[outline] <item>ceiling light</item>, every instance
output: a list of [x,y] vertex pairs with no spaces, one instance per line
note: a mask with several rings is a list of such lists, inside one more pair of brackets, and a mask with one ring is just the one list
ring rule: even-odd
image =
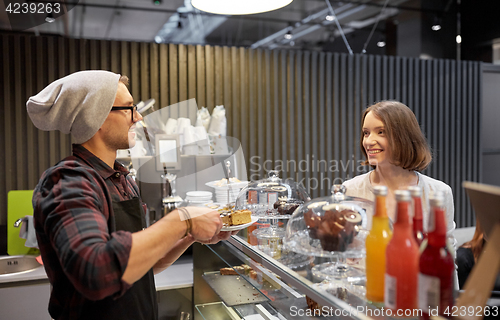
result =
[[381,48],[386,46],[386,42],[382,40],[381,40],[377,42],[377,46]]
[[328,15],[324,18],[328,21],[332,21],[336,18],[335,17],[331,15]]
[[55,21],[55,19],[52,14],[53,13],[48,13],[47,17],[45,19],[46,22],[51,23]]
[[460,35],[457,35],[456,38],[456,43],[460,44],[462,41],[462,39]]
[[288,31],[284,36],[285,39],[289,40],[293,38],[293,36],[291,32],[292,31]]
[[439,16],[437,14],[434,18],[434,20],[433,24],[431,28],[434,31],[438,31],[442,28],[441,25],[442,18]]
[[289,4],[294,0],[251,0],[253,1],[245,0],[191,0],[192,6],[199,10],[215,14],[232,15],[238,15],[253,14],[271,11],[281,8]]
[[434,31],[439,31],[441,29],[441,25],[437,24],[434,25],[430,28]]

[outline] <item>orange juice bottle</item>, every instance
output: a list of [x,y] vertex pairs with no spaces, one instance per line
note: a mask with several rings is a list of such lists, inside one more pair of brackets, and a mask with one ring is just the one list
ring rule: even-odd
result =
[[411,202],[411,193],[407,190],[396,190],[395,193],[397,203],[396,218],[394,225],[393,235],[387,246],[386,251],[385,295],[384,296],[385,307],[391,309],[395,315],[399,310],[399,314],[412,314],[417,307],[418,274],[419,272],[419,249],[414,237],[410,217],[409,210]]
[[365,243],[366,249],[366,297],[369,301],[376,302],[384,302],[384,277],[386,266],[386,248],[388,243],[392,236],[392,232],[390,228],[389,221],[386,210],[386,205],[387,187],[383,186],[375,186],[374,193],[376,197],[375,204],[375,210],[372,222],[372,226]]

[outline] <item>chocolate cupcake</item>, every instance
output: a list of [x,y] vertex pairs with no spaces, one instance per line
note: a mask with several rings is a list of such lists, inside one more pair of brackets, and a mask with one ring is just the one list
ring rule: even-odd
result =
[[[351,210],[344,210],[340,211],[334,210],[326,210],[323,217],[316,217],[321,220],[314,225],[311,224],[309,235],[313,234],[315,238],[319,239],[323,250],[330,251],[345,251],[351,242],[352,244],[354,238],[357,233],[355,226],[361,222],[362,218],[359,213]],[[311,232],[311,229],[316,231]]]

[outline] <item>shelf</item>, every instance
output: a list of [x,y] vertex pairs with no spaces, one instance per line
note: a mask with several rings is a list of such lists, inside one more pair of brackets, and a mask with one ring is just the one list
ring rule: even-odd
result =
[[225,304],[225,305],[230,307],[240,305],[267,302],[269,299],[258,290],[242,276],[238,275],[222,275],[218,272],[208,272],[203,275],[203,277],[208,284],[216,293]]
[[235,311],[226,307],[223,302],[218,302],[214,303],[210,303],[198,305],[194,305],[196,309],[203,318],[205,320],[225,320],[229,319],[234,320],[239,320],[242,318],[237,315]]

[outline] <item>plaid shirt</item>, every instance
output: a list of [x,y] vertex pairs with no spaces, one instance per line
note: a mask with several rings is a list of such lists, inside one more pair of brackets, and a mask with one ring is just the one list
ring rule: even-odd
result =
[[138,188],[132,178],[127,176],[129,172],[120,164],[115,161],[114,170],[97,157],[80,145],[73,145],[73,155],[64,159],[54,166],[45,171],[34,191],[33,200],[35,226],[38,243],[49,280],[53,287],[49,303],[49,312],[54,319],[77,319],[83,308],[88,307],[94,301],[109,297],[119,298],[130,286],[121,279],[128,262],[132,242],[131,233],[123,231],[112,232],[111,217],[113,218],[112,201],[123,201],[139,196]]

